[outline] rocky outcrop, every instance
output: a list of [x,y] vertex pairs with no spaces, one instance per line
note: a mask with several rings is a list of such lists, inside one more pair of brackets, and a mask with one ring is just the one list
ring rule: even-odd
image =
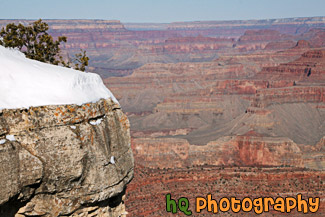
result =
[[126,186],[131,180],[133,176],[133,157],[130,145],[129,121],[116,103],[110,99],[81,105],[69,105],[30,107],[29,109],[13,109],[0,111],[0,215],[21,217],[28,216],[108,216],[125,216],[124,195]]

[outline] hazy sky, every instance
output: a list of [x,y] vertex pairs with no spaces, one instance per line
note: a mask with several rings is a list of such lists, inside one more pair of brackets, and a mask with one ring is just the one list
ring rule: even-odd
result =
[[208,20],[226,20],[249,19],[296,17],[325,16],[325,0],[0,0],[0,19],[36,19],[40,18],[45,19],[116,19],[125,22],[162,22],[185,21]]

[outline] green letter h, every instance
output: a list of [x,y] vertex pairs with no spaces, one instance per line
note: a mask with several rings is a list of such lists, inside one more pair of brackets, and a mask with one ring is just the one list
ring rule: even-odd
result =
[[[177,205],[175,200],[171,199],[171,194],[167,194],[166,197],[166,211],[168,212],[177,213]],[[172,208],[172,212],[171,210]]]

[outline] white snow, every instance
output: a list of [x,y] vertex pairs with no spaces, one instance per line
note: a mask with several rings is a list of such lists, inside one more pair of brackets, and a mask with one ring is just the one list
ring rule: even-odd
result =
[[117,103],[118,102],[111,92],[107,89],[99,75],[92,73],[87,73],[59,66],[44,63],[26,58],[23,53],[13,49],[7,49],[0,45],[0,109],[27,108],[31,106],[51,105],[74,104],[82,105],[83,103],[96,102],[102,98],[106,99],[110,98]]
[[114,156],[111,156],[110,161],[111,164],[115,164],[115,160]]
[[5,139],[1,139],[0,141],[0,145],[4,144],[6,141]]
[[96,120],[97,121],[93,120],[89,122],[91,125],[99,125],[102,121],[104,119],[100,118]]
[[13,136],[15,135],[6,135],[6,139],[10,141],[16,141],[15,137]]
[[76,126],[70,126],[71,129],[76,129]]

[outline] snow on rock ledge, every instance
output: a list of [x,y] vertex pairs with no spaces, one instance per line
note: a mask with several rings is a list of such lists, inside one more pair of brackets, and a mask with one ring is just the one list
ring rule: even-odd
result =
[[134,161],[130,144],[130,129],[129,121],[115,98],[105,86],[98,75],[90,73],[85,73],[70,69],[47,64],[25,58],[23,54],[14,50],[10,50],[0,46],[0,195],[0,216],[18,216],[22,217],[33,216],[51,217],[56,216],[103,216],[107,217],[126,216],[124,201],[126,185],[130,182],[133,176]]
[[67,68],[44,63],[26,58],[23,53],[16,50],[4,48],[3,46],[0,46],[0,109],[28,108],[31,106],[54,105],[71,104],[80,104],[92,102],[96,102],[100,99],[106,99],[110,98],[116,103],[118,103],[116,99],[110,91],[104,85],[99,75],[92,73],[87,73]]

